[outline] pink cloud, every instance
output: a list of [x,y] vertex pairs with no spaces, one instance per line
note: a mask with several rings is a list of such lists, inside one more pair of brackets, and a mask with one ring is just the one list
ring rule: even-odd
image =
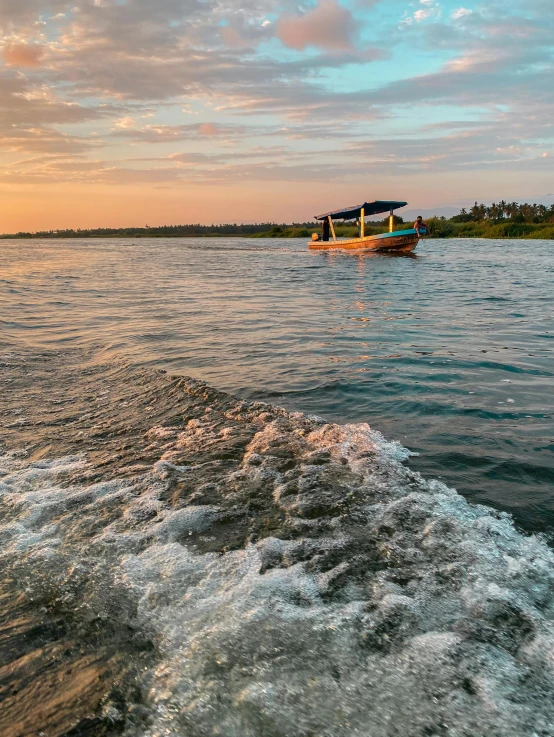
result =
[[302,50],[309,46],[318,47],[330,52],[352,50],[355,24],[350,11],[332,0],[321,0],[320,5],[300,16],[285,16],[277,22],[277,36],[285,46],[298,50]]
[[7,65],[31,68],[40,66],[41,60],[44,54],[44,49],[41,45],[24,43],[13,43],[5,46],[2,53],[5,61]]
[[198,131],[201,135],[208,136],[213,136],[220,135],[222,131],[221,127],[212,123],[203,123],[198,126]]

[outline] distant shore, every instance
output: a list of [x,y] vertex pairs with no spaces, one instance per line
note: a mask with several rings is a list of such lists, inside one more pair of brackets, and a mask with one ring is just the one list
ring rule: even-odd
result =
[[[272,226],[268,229],[255,232],[243,232],[219,230],[200,232],[189,232],[175,228],[170,230],[162,228],[137,229],[131,228],[69,231],[23,232],[11,234],[0,234],[0,240],[29,239],[42,240],[46,239],[157,238],[227,238],[231,237],[252,238],[310,238],[313,233],[320,233],[320,224],[300,225],[286,225]],[[460,223],[440,218],[431,218],[426,221],[430,227],[430,237],[441,238],[541,239],[550,240],[554,239],[554,223],[516,223],[512,222],[492,223],[486,221]],[[335,230],[338,237],[355,237],[359,234],[356,226],[336,224]],[[375,235],[384,231],[386,227],[382,224],[367,223],[365,229],[366,235]],[[397,223],[395,227],[398,231],[413,228],[412,223]]]
[[[481,238],[554,239],[554,205],[548,207],[544,205],[501,201],[488,206],[476,203],[469,211],[462,209],[459,214],[449,219],[442,217],[426,217],[431,237],[438,238]],[[242,223],[210,225],[190,224],[117,228],[73,229],[62,229],[32,232],[22,232],[0,235],[0,239],[126,238],[239,237],[262,238],[310,238],[312,234],[320,232],[321,223],[317,221],[299,223]],[[355,237],[359,234],[356,224],[335,222],[335,231],[338,237]],[[375,235],[389,229],[389,217],[379,222],[366,222],[365,235]],[[404,222],[403,217],[395,216],[395,230],[412,229],[412,222]]]

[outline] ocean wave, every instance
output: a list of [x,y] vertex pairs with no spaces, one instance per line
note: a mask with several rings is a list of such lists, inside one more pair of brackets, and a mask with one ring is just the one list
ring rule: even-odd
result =
[[[132,371],[113,367],[86,369],[118,392],[120,403],[153,405],[152,391],[161,405],[158,411],[134,413],[140,432],[125,419],[125,431],[101,412],[116,412],[114,401],[85,420],[73,409],[76,426],[60,438],[59,447],[68,449],[78,433],[82,452],[39,458],[31,442],[19,452],[6,448],[0,458],[0,561],[11,587],[25,597],[27,607],[62,622],[77,648],[99,647],[106,662],[125,661],[106,675],[104,690],[84,699],[88,710],[72,719],[99,719],[97,735],[222,737],[424,737],[437,734],[459,737],[548,737],[554,735],[554,554],[540,537],[521,535],[506,515],[471,503],[438,481],[427,481],[401,464],[410,454],[398,443],[388,441],[366,424],[339,425],[260,403],[239,402],[196,381]],[[172,403],[172,415],[164,401],[164,388]]]

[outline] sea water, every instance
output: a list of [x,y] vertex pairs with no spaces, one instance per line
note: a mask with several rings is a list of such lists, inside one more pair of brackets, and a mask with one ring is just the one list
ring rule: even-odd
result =
[[526,529],[544,530],[554,525],[554,241],[489,240],[423,240],[413,258],[347,254],[309,253],[303,240],[212,239],[177,239],[38,241],[2,241],[1,335],[38,346],[94,346],[105,359],[126,357],[135,365],[157,367],[195,377],[246,399],[260,399],[341,422],[367,422],[420,455],[411,459],[411,467],[456,487],[469,498],[511,512]]
[[416,258],[310,253],[296,241],[120,239],[96,241],[3,242],[2,285],[0,522],[2,689],[2,734],[173,736],[274,737],[554,736],[554,558],[545,538],[528,533],[552,530],[552,244],[538,241],[424,241]]

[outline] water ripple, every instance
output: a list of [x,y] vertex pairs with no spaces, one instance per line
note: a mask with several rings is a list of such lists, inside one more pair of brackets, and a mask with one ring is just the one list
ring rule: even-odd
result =
[[439,476],[471,498],[514,513],[519,522],[533,529],[544,529],[554,521],[554,495],[552,491],[554,414],[552,347],[552,242],[461,240],[423,242],[414,258],[390,258],[371,255],[310,253],[302,240],[215,239],[5,241],[0,278],[0,322],[4,335],[40,347],[72,346],[98,349],[105,360],[123,356],[135,364],[185,373],[246,398],[261,398],[340,421],[367,421],[420,454],[409,463],[429,476]]

